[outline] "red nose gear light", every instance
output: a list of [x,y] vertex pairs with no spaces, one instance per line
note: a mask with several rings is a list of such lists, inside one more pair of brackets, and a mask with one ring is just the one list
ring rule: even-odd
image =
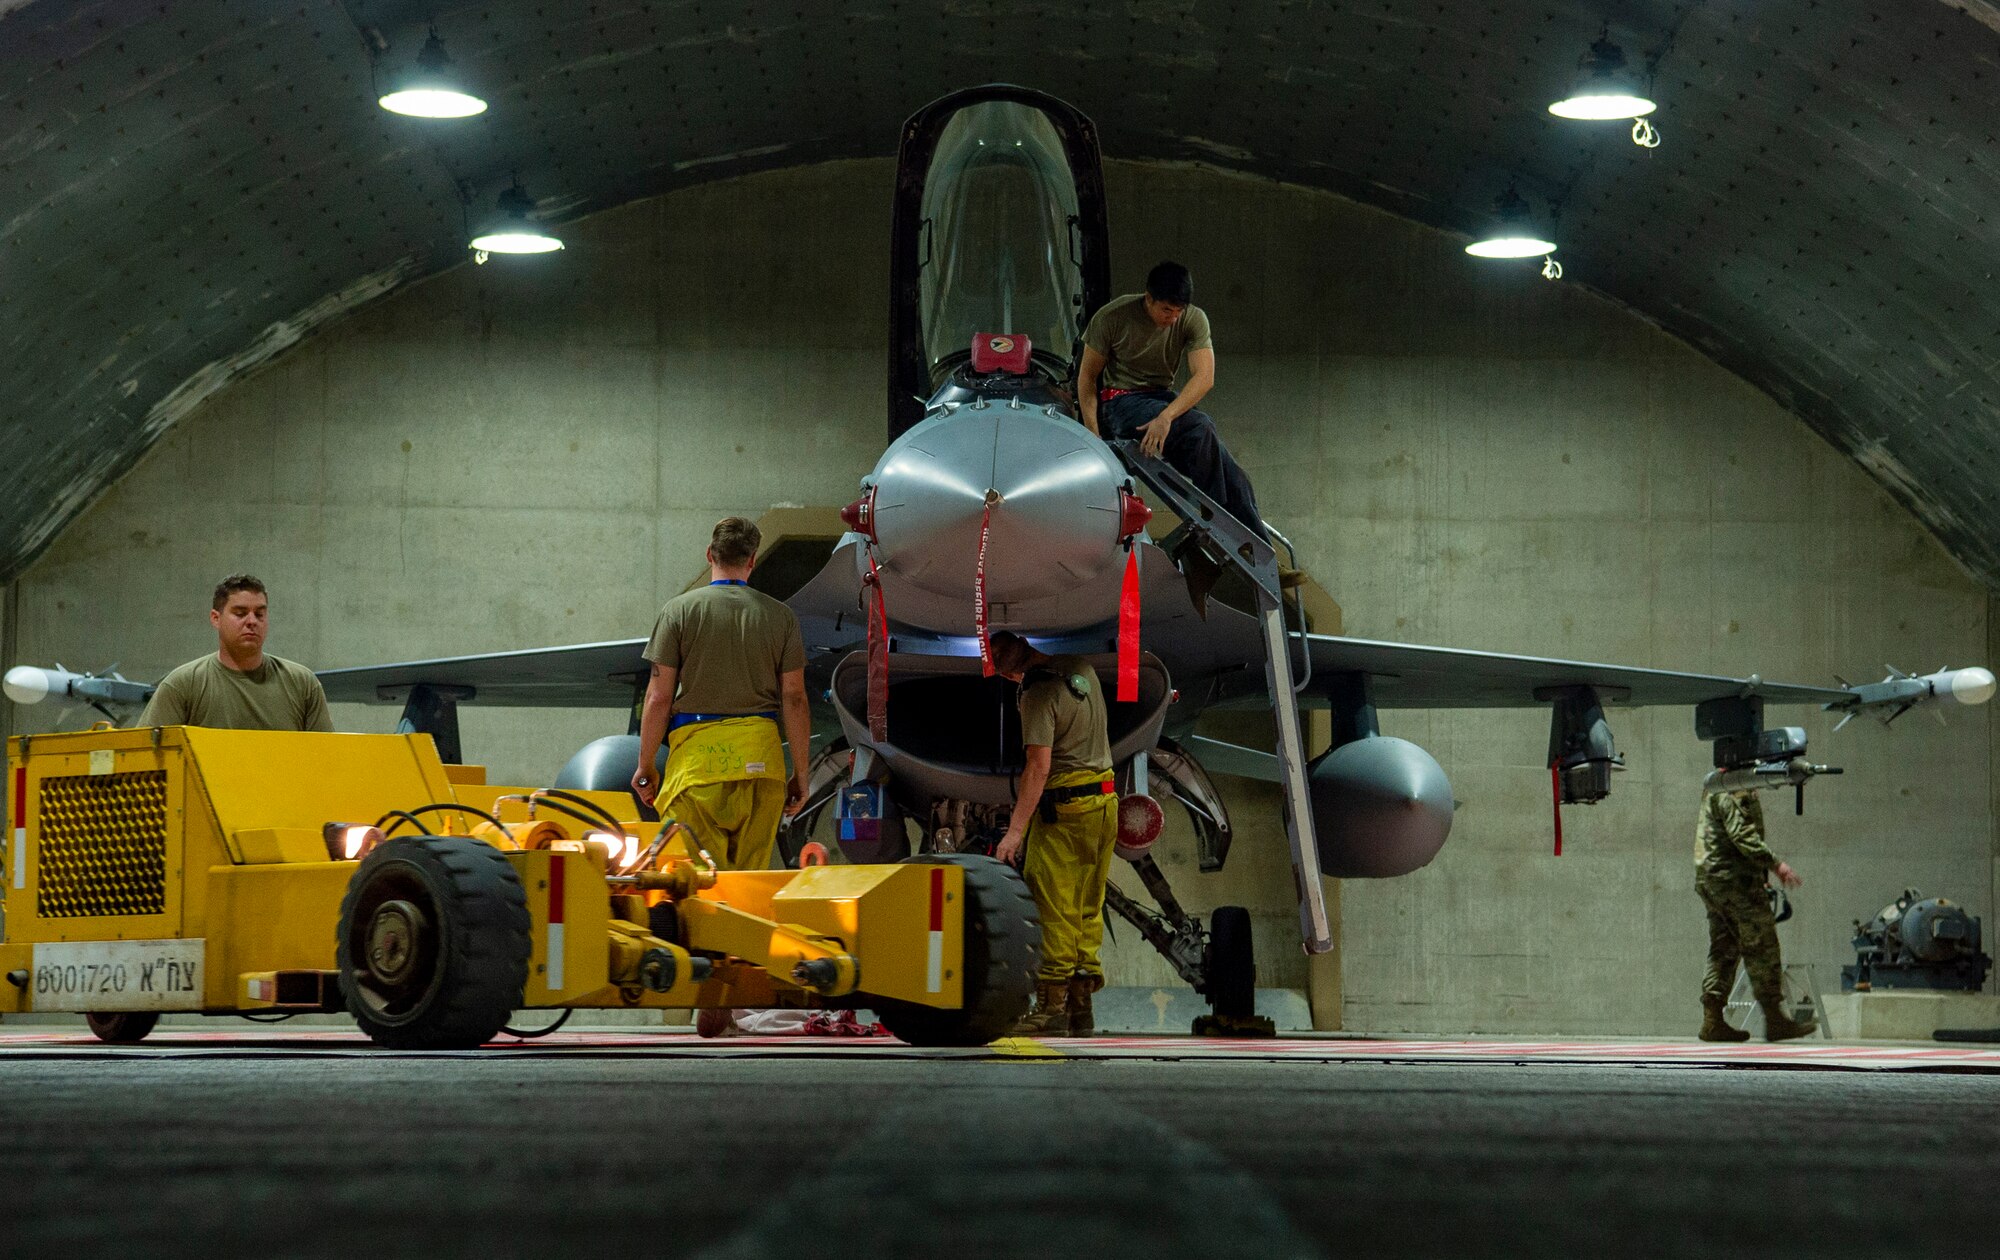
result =
[[850,530],[861,534],[871,543],[877,542],[874,519],[875,490],[871,487],[867,495],[841,509],[840,517]]
[[1118,829],[1114,850],[1118,857],[1128,860],[1136,860],[1146,854],[1162,832],[1164,825],[1164,814],[1159,803],[1147,794],[1126,795],[1120,799],[1118,810]]

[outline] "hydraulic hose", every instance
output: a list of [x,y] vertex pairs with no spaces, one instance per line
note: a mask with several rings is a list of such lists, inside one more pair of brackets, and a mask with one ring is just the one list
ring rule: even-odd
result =
[[512,835],[511,830],[493,814],[479,808],[456,803],[435,802],[422,805],[408,811],[396,810],[384,815],[385,819],[393,816],[398,817],[398,822],[383,833],[386,839],[404,819],[422,828],[418,815],[451,812],[456,812],[477,817],[489,822],[500,829],[503,834]]
[[405,821],[411,823],[420,834],[429,835],[433,834],[414,813],[393,808],[380,817],[374,825],[379,831],[392,818],[398,820],[384,832],[384,840]]
[[531,795],[533,799],[545,801],[552,799],[566,801],[591,811],[604,821],[608,827],[622,835],[626,834],[623,824],[599,804],[579,795],[560,789],[549,788],[539,790]]

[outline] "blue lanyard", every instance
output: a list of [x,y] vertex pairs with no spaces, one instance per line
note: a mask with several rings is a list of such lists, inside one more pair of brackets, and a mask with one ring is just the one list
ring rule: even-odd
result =
[[734,586],[748,586],[747,581],[738,579],[714,579],[708,584],[712,586],[730,585]]

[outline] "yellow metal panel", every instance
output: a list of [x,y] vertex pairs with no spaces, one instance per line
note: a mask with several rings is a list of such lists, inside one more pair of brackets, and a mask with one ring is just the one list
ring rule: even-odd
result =
[[[5,891],[9,938],[15,941],[169,940],[182,935],[183,808],[180,748],[169,740],[157,746],[147,731],[76,732],[9,742],[13,763],[26,769],[19,870],[10,852],[10,878]],[[24,744],[30,752],[24,763],[19,756]]]
[[329,821],[371,823],[393,807],[407,809],[430,802],[454,799],[429,736],[242,731],[181,727],[221,832],[226,835],[272,827],[317,828]]
[[[601,864],[585,854],[541,850],[506,853],[523,885],[530,914],[532,946],[523,1006],[562,1006],[605,987],[608,981],[610,904]],[[560,914],[554,910],[554,895],[560,890]]]
[[443,769],[448,781],[454,785],[485,785],[487,773],[486,766],[445,763]]
[[238,979],[242,973],[293,970],[334,970],[339,907],[357,863],[321,862],[248,866],[216,866],[206,873],[209,930],[204,980],[206,1009],[233,1009],[246,1004]]
[[245,864],[266,864],[296,862],[327,862],[329,858],[323,832],[316,829],[292,828],[263,828],[239,832],[232,837],[236,850]]
[[[867,993],[947,1008],[960,1005],[963,993],[964,872],[952,866],[911,864],[891,866],[821,866],[790,873],[788,884],[772,896],[771,917],[844,940],[859,963],[860,988]],[[934,879],[940,910],[935,942],[931,930]]]
[[792,870],[772,871],[724,871],[717,874],[715,885],[698,893],[702,899],[726,904],[739,911],[765,918],[776,918],[772,905],[774,896],[788,885],[800,873]]

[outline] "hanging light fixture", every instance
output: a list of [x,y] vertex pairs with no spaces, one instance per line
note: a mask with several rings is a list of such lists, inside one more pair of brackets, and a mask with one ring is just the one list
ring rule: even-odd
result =
[[1511,187],[1496,201],[1490,228],[1464,248],[1469,255],[1486,258],[1520,258],[1551,254],[1557,249],[1547,222],[1535,214],[1515,189]]
[[564,249],[563,242],[531,219],[534,204],[517,178],[514,183],[499,195],[494,214],[486,220],[469,242],[469,247],[476,252],[476,261],[483,262],[489,253],[522,254],[540,254]]
[[1621,48],[1601,34],[1583,57],[1569,93],[1548,106],[1549,112],[1560,117],[1577,120],[1618,120],[1642,117],[1655,111],[1656,103],[1645,95],[1637,75],[1629,68]]
[[380,106],[389,111],[409,116],[428,118],[461,118],[480,114],[488,108],[486,101],[466,91],[457,75],[434,27],[411,67],[391,78],[389,90],[378,99]]

